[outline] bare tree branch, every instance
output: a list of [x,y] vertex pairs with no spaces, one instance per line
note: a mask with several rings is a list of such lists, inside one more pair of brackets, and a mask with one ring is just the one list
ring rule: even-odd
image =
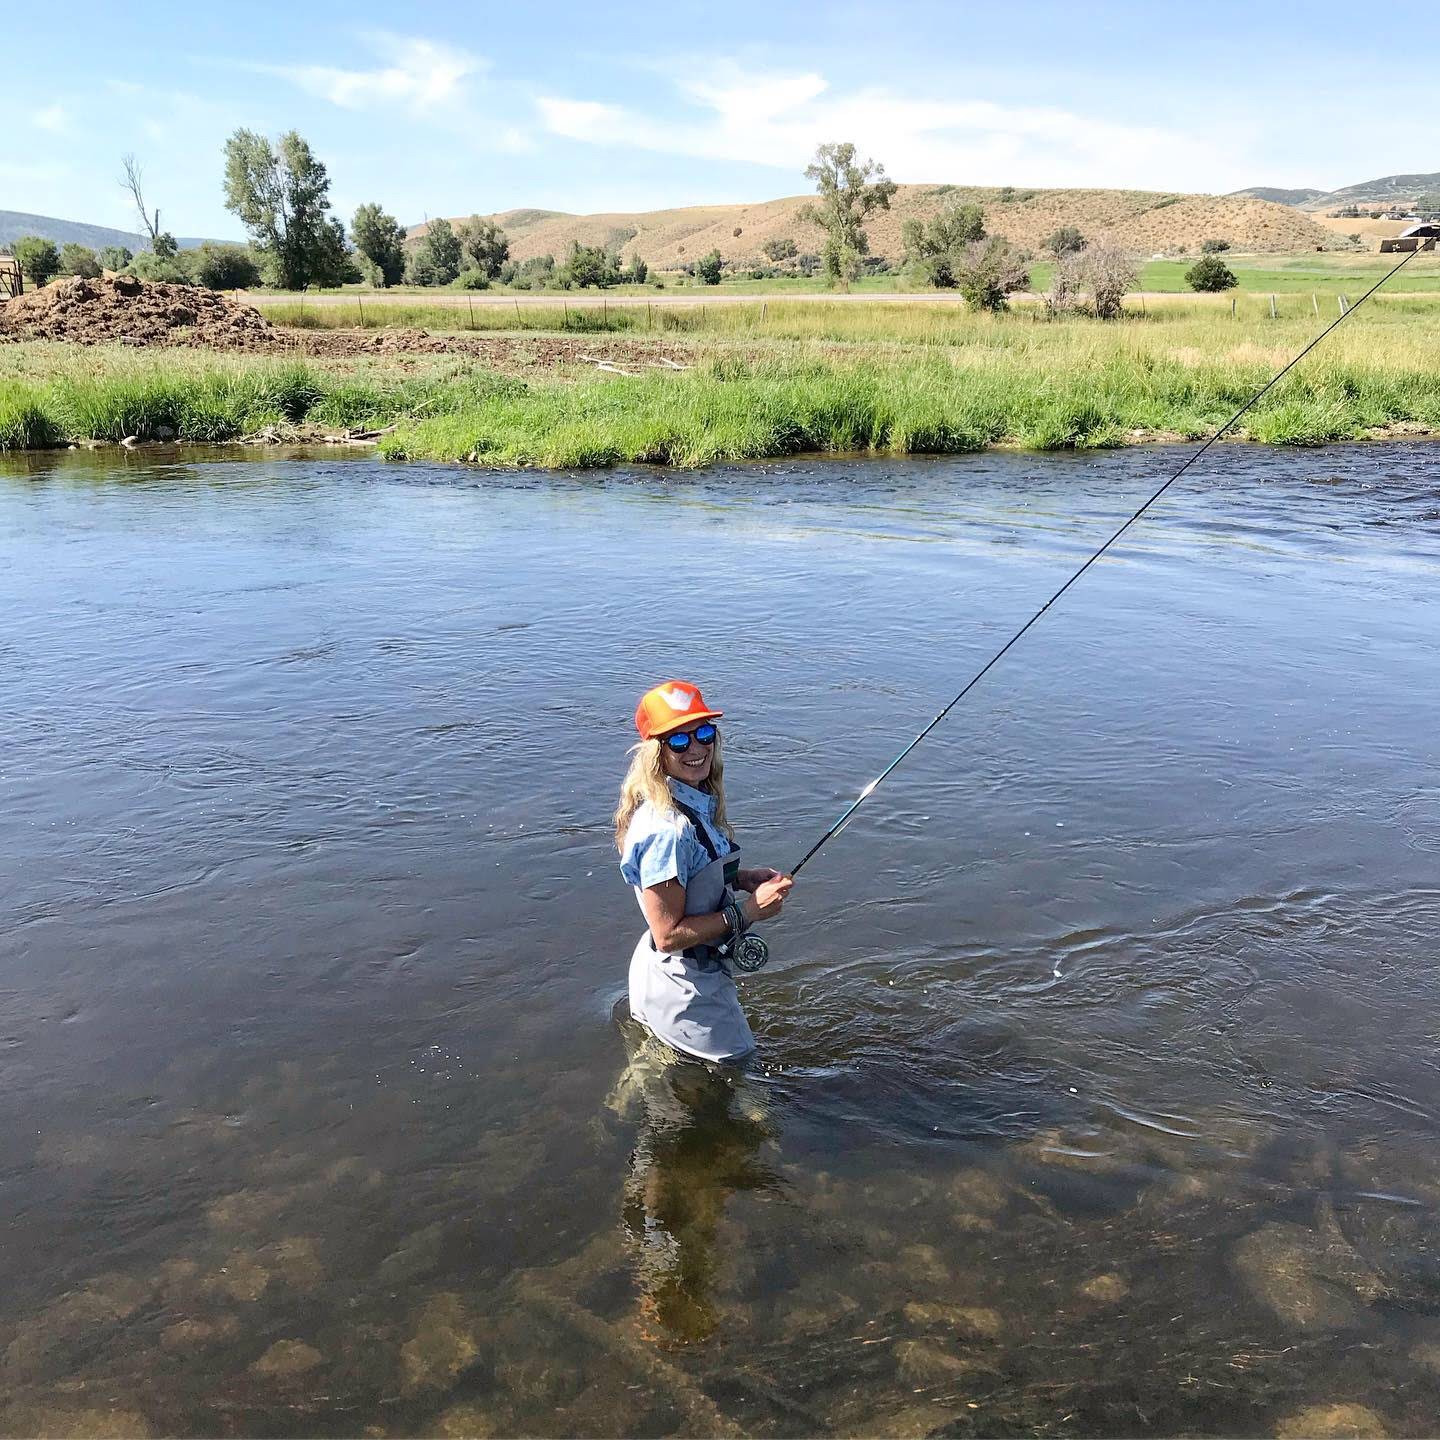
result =
[[142,230],[149,236],[152,250],[158,248],[160,213],[157,206],[152,219],[147,210],[142,191],[143,173],[133,153],[129,153],[122,157],[124,177],[119,183],[131,195],[142,223]]

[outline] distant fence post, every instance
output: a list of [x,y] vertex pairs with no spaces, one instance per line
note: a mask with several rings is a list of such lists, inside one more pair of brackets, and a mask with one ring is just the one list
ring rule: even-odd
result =
[[1276,298],[1273,292],[1270,296],[1270,310],[1271,318],[1275,320],[1277,318]]
[[467,295],[470,323],[470,328],[474,330],[475,326],[473,303],[473,295],[467,291]]
[[1231,304],[1232,316],[1232,320],[1236,318],[1236,305],[1237,303],[1235,297],[1232,297]]
[[363,298],[357,295],[357,305],[359,309],[359,313],[360,327],[364,329]]
[[1318,297],[1312,292],[1312,306],[1314,310],[1315,318],[1320,319],[1320,312],[1318,304]]
[[763,326],[766,318],[766,302],[762,300],[761,321]]
[[1337,302],[1340,315],[1343,316],[1347,313],[1349,307],[1346,296],[1342,293],[1337,296]]

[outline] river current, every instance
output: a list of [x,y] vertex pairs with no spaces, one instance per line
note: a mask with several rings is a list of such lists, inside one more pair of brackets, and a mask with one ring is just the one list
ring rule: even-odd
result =
[[161,450],[0,458],[0,1365],[0,1434],[757,1435],[1432,1434],[1440,1420],[1440,970],[1440,448],[1416,444],[1289,452],[1232,446],[1213,452],[1023,640],[806,868],[743,999],[762,1047],[754,1070],[732,1086],[635,1063],[613,1015],[641,921],[618,871],[609,821],[641,690],[679,675],[724,709],[727,794],[746,862],[785,868],[1185,452],[787,463],[690,473],[499,474],[332,455]]

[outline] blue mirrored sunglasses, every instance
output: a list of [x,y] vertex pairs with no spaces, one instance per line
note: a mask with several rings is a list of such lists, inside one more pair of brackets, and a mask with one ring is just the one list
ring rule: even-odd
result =
[[695,727],[693,731],[680,731],[664,737],[664,742],[670,750],[678,754],[683,754],[690,746],[692,738],[702,744],[712,745],[718,736],[718,727],[712,723],[706,722]]

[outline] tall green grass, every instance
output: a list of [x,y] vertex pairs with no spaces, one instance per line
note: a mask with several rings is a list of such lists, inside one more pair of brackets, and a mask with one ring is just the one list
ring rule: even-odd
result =
[[173,351],[139,357],[124,352],[112,357],[98,351],[66,352],[63,346],[0,348],[0,361],[25,361],[28,349],[41,351],[41,362],[9,375],[0,367],[0,450],[44,448],[76,441],[116,442],[130,435],[145,440],[172,436],[180,441],[218,443],[269,430],[308,425],[330,427],[383,426],[403,417],[431,415],[479,403],[515,384],[488,371],[462,367],[416,376],[373,370],[363,373],[333,372],[302,362],[196,356]]
[[[1039,370],[1009,363],[958,366],[943,356],[918,356],[902,362],[825,360],[713,361],[684,376],[647,375],[579,386],[546,383],[402,426],[381,445],[389,457],[468,461],[492,465],[584,468],[630,462],[691,466],[808,452],[953,453],[1004,443],[1037,450],[1096,448],[1154,435],[1196,438],[1216,428],[1261,386],[1269,374],[1257,365],[1136,364],[1114,358],[1077,371]],[[1273,443],[1307,444],[1352,437],[1404,418],[1440,427],[1440,374],[1373,373],[1336,363],[1287,383],[1259,406],[1241,434]]]

